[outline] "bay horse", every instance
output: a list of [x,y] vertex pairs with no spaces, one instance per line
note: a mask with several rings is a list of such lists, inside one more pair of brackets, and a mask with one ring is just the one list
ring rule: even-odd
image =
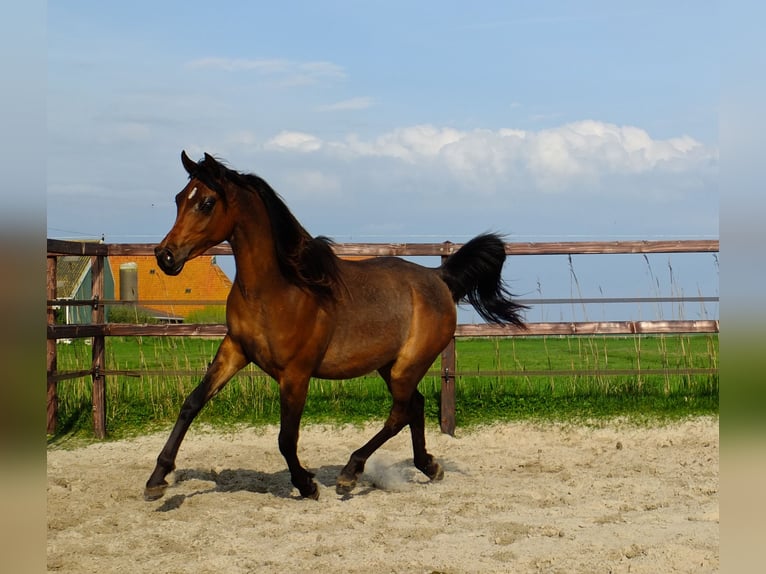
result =
[[394,403],[381,431],[352,454],[336,480],[336,493],[350,494],[370,455],[406,426],[410,427],[415,466],[432,480],[443,479],[443,468],[425,448],[424,398],[416,386],[451,339],[456,327],[456,303],[467,299],[486,321],[523,327],[520,304],[514,302],[500,274],[506,256],[502,239],[493,233],[477,236],[451,255],[439,268],[428,268],[392,256],[353,261],[335,256],[330,239],[310,236],[278,195],[260,176],[235,172],[207,153],[196,163],[183,151],[180,158],[190,180],[176,196],[177,215],[173,227],[155,249],[158,265],[166,275],[179,275],[187,261],[224,241],[230,242],[237,271],[225,309],[228,330],[201,382],[186,398],[169,437],[146,484],[144,495],[148,501],[163,497],[181,443],[193,419],[239,370],[253,362],[279,383],[281,421],[277,444],[288,465],[292,483],[303,497],[318,499],[319,491],[311,473],[300,464],[297,454],[299,426],[311,377],[347,379],[377,371],[388,386]]

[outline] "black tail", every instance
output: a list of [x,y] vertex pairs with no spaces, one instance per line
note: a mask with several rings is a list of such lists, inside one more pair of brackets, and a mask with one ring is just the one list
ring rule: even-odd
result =
[[446,260],[439,269],[440,276],[448,286],[456,303],[467,300],[486,321],[498,324],[510,323],[520,327],[525,327],[519,312],[527,307],[512,301],[512,296],[500,275],[506,257],[504,243],[497,234],[484,234],[476,237],[468,242]]

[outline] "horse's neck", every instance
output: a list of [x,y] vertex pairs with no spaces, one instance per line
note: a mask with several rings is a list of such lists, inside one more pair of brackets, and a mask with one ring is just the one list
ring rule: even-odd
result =
[[252,200],[256,207],[256,216],[251,215],[249,210],[241,210],[243,215],[235,227],[232,235],[229,240],[235,260],[236,272],[236,279],[240,286],[248,292],[254,294],[284,281],[278,264],[271,227],[264,206],[257,200]]

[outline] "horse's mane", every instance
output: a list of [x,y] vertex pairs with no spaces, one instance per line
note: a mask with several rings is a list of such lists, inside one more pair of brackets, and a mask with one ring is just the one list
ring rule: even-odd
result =
[[225,198],[224,184],[228,184],[237,188],[258,194],[266,209],[271,225],[278,264],[281,272],[294,285],[307,289],[324,302],[334,299],[336,286],[339,281],[338,259],[332,249],[332,240],[323,236],[312,237],[291,212],[283,200],[263,178],[253,174],[243,174],[230,169],[206,153],[204,159],[197,163],[198,169],[194,175],[209,187],[217,191]]

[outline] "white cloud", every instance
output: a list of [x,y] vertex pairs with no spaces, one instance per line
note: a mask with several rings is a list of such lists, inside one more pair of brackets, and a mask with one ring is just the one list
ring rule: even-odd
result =
[[415,163],[425,158],[435,158],[445,146],[457,142],[461,137],[461,132],[450,128],[439,128],[429,125],[418,125],[413,127],[400,128],[382,135],[371,141],[363,141],[354,135],[349,135],[344,142],[331,142],[328,146],[346,154],[354,156],[373,156],[395,158],[411,163]]
[[336,111],[358,110],[367,109],[374,105],[374,100],[369,97],[357,97],[318,107],[319,111],[327,112]]
[[318,138],[310,134],[301,132],[283,131],[267,142],[264,146],[266,150],[289,151],[295,151],[308,153],[318,151],[325,144]]
[[323,153],[348,159],[367,157],[388,158],[412,165],[439,169],[468,184],[480,183],[487,187],[523,182],[540,191],[553,192],[584,186],[597,190],[601,182],[619,177],[634,177],[648,174],[709,173],[717,163],[717,150],[706,146],[688,136],[654,140],[643,128],[586,120],[539,131],[527,131],[510,129],[465,131],[429,125],[419,125],[396,129],[371,139],[363,139],[353,134],[339,140],[325,140],[307,133],[283,132],[270,141],[266,147],[272,150]]

